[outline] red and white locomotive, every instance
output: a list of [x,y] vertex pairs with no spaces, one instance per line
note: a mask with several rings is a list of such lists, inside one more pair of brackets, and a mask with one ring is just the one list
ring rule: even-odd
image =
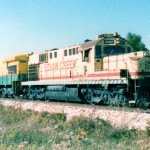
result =
[[50,99],[72,101],[80,101],[92,103],[117,104],[124,104],[127,102],[134,102],[138,105],[141,105],[146,102],[150,102],[150,58],[150,51],[145,51],[135,52],[130,43],[116,33],[112,34],[108,34],[98,35],[96,40],[87,40],[82,44],[77,45],[64,48],[48,50],[44,52],[40,53],[34,53],[30,54],[29,58],[28,69],[28,81],[22,82],[23,92],[25,96],[30,99]]

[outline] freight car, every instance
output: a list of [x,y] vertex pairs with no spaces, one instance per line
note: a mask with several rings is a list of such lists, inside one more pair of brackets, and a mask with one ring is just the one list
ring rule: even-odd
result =
[[21,94],[21,82],[23,81],[27,81],[28,71],[28,58],[29,58],[27,54],[21,54],[23,55],[19,55],[3,60],[5,61],[0,62],[0,96],[3,97],[15,97],[13,96],[17,95]]
[[29,58],[28,69],[28,81],[22,83],[23,92],[23,96],[29,99],[49,99],[72,101],[78,101],[91,103],[116,104],[123,105],[127,103],[131,103],[135,104],[139,106],[150,102],[150,58],[150,51],[144,52],[145,51],[135,52],[129,42],[116,33],[113,34],[106,34],[98,35],[96,40],[87,40],[81,44],[64,48],[48,50],[44,52],[40,53],[34,53],[30,54]]

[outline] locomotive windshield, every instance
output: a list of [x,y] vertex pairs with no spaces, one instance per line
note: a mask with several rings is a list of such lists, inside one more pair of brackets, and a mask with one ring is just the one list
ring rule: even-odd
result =
[[107,46],[109,47],[104,47],[103,53],[105,54],[103,55],[110,55],[123,54],[125,53],[125,48],[119,47],[113,47]]

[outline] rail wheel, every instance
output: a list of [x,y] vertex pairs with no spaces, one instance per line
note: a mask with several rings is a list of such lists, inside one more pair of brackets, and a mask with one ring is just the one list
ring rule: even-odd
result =
[[144,109],[148,107],[149,107],[150,103],[150,100],[149,102],[146,98],[142,98],[137,100],[136,101],[136,106],[140,108]]
[[38,91],[36,94],[36,98],[40,100],[44,100],[45,98],[45,92],[43,91]]
[[2,91],[2,95],[1,96],[2,98],[6,98],[7,97],[7,93],[6,95],[5,91]]
[[34,94],[30,92],[28,93],[27,94],[27,99],[32,100],[34,99]]

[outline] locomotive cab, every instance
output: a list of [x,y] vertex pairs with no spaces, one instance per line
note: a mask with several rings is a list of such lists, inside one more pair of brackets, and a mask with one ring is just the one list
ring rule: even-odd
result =
[[90,41],[88,41],[82,44],[81,45],[79,48],[79,52],[83,53],[82,54],[83,61],[86,62],[84,61],[90,62],[94,64],[94,67],[93,67],[95,72],[100,71],[107,70],[104,66],[104,58],[110,59],[108,58],[111,56],[117,56],[121,54],[125,54],[128,53],[133,52],[133,49],[131,45],[124,39],[119,36],[118,33],[113,33],[115,34],[106,34],[98,35],[96,40]]

